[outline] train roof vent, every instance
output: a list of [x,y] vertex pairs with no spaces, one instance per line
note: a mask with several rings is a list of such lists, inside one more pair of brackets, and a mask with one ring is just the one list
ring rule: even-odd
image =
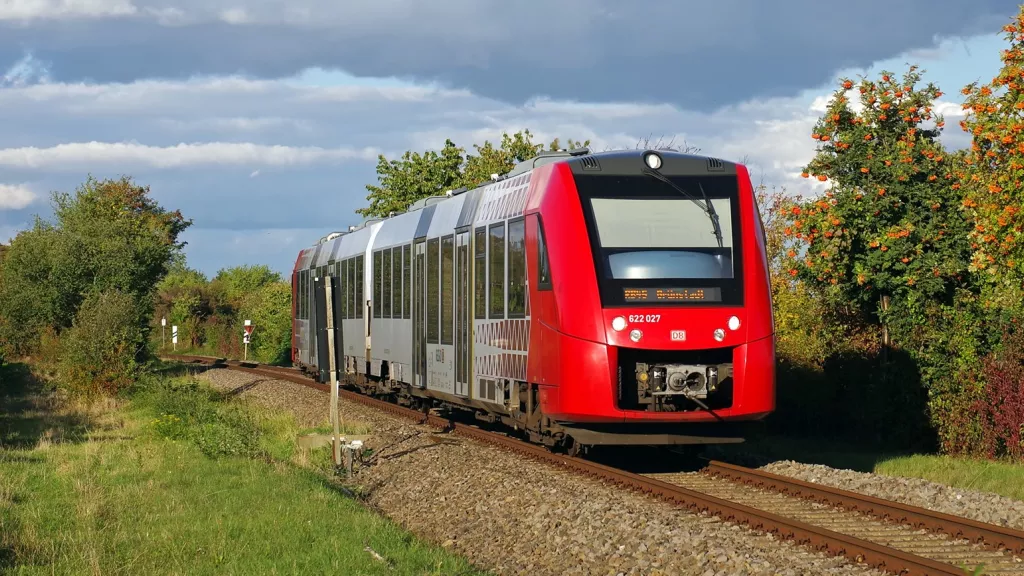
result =
[[448,196],[432,196],[418,200],[411,205],[408,210],[410,212],[424,208],[429,205],[438,203],[446,199]]
[[581,157],[580,161],[581,165],[584,170],[601,170],[600,164],[596,157],[589,155]]
[[537,167],[555,162],[561,159],[569,158],[577,156],[585,156],[591,153],[589,147],[576,148],[578,149],[564,150],[542,151],[532,158],[523,161],[515,165],[505,178],[510,178],[528,172]]
[[725,169],[723,162],[721,160],[714,158],[707,158],[707,171],[724,171]]

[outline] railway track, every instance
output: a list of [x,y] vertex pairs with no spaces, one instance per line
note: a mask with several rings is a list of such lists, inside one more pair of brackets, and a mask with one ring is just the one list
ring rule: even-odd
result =
[[[980,565],[985,574],[1024,574],[1024,531],[988,524],[760,471],[713,461],[700,473],[638,474],[562,454],[505,435],[403,407],[343,389],[340,397],[461,435],[666,500],[698,513],[703,512],[831,554],[839,555],[893,574],[920,575],[953,575],[974,574]],[[199,356],[174,355],[166,359],[217,366],[288,381],[324,391],[330,388],[292,369]]]

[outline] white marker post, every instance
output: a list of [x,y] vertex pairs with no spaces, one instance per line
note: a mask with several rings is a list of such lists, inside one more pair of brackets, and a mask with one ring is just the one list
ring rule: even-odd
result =
[[172,326],[172,340],[173,350],[176,351],[176,346],[178,339],[178,328],[176,325]]
[[254,328],[250,320],[244,320],[244,331],[243,336],[244,350],[244,354],[243,361],[247,361],[247,349],[250,341],[250,337]]
[[162,348],[164,348],[165,350],[166,344],[166,335],[165,331],[166,325],[166,317],[162,317],[161,319],[161,323],[162,331],[161,329],[162,337]]
[[341,463],[340,444],[339,405],[339,389],[335,361],[335,336],[334,331],[332,278],[328,276],[324,278],[325,287],[327,343],[328,363],[331,385],[330,413],[333,427],[333,449],[334,463],[337,468]]

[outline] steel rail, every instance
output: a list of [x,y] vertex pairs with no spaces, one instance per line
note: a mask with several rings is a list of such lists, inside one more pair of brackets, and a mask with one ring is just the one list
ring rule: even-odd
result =
[[1001,548],[1016,553],[1024,553],[1024,531],[981,522],[893,501],[886,500],[841,489],[812,483],[759,470],[742,467],[718,461],[711,461],[705,471],[710,474],[853,511],[860,512],[897,523],[943,533],[953,538],[962,539],[996,548]]
[[[401,406],[347,390],[341,390],[340,395],[349,400],[489,444],[501,447],[540,461],[558,465],[582,474],[655,496],[696,513],[705,513],[792,541],[832,555],[842,555],[855,562],[866,564],[886,572],[910,576],[955,575],[961,576],[966,572],[956,566],[912,554],[886,546],[760,510],[662,481],[575,457],[553,453],[541,446]],[[207,364],[288,381],[319,390],[330,391],[329,385],[319,383],[293,369],[263,366],[257,364],[203,356],[165,355],[166,359]],[[714,473],[738,475],[742,468],[714,461]],[[748,476],[750,483],[755,481],[753,476]],[[808,485],[819,490],[823,487]]]

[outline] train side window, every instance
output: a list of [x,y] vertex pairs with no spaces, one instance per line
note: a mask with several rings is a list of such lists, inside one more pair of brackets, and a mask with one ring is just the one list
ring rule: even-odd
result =
[[439,239],[435,238],[427,241],[427,301],[426,305],[427,311],[427,342],[431,344],[438,344],[439,338]]
[[402,301],[403,305],[402,317],[405,319],[410,319],[412,306],[411,302],[412,294],[411,267],[411,245],[406,245],[402,247],[403,259],[403,285],[404,289]]
[[442,238],[441,275],[440,291],[441,299],[441,345],[450,345],[454,344],[454,312],[453,308],[454,290],[454,236],[450,235]]
[[381,273],[382,283],[381,306],[381,318],[391,318],[392,306],[392,253],[391,249],[386,249],[382,251],[382,269]]
[[353,302],[354,298],[353,294],[354,288],[354,284],[352,281],[352,259],[346,259],[343,263],[343,276],[345,284],[345,289],[343,293],[345,297],[344,306],[344,319],[351,319],[353,312]]
[[308,277],[308,270],[303,270],[301,274],[300,292],[299,295],[301,313],[301,317],[304,321],[308,319],[307,310],[307,299]]
[[365,306],[364,291],[365,278],[364,271],[364,255],[359,255],[356,259],[354,280],[355,278],[355,319],[362,319]]
[[509,222],[508,227],[508,318],[524,318],[526,313],[526,283],[525,220],[521,218]]
[[474,316],[477,319],[486,319],[486,273],[487,269],[486,262],[486,230],[483,226],[475,230],[474,235],[474,307],[475,311]]
[[310,279],[310,274],[309,270],[305,270],[303,276],[303,287],[302,296],[303,318],[307,320],[309,319],[309,303],[308,299]]
[[338,311],[338,318],[345,320],[348,316],[348,260],[341,260],[338,264],[338,289],[341,290],[341,310]]
[[393,253],[393,292],[392,317],[396,319],[402,318],[403,310],[403,283],[404,273],[403,269],[402,246],[397,246],[392,249]]
[[382,260],[385,255],[379,250],[374,253],[374,292],[370,297],[370,306],[373,310],[374,318],[381,318],[381,272],[384,268]]
[[542,222],[538,216],[537,221],[537,241],[538,283],[537,290],[551,290],[552,286],[550,266],[546,241]]
[[505,265],[506,239],[504,222],[489,226],[489,318],[494,319],[503,319],[505,312]]
[[303,292],[304,279],[303,277],[305,272],[300,270],[297,275],[296,292],[295,296],[296,302],[296,312],[297,318],[301,320],[304,319],[303,298],[302,296]]
[[303,319],[302,312],[302,304],[301,300],[302,288],[302,270],[296,273],[294,300],[295,298],[295,313],[297,319]]

